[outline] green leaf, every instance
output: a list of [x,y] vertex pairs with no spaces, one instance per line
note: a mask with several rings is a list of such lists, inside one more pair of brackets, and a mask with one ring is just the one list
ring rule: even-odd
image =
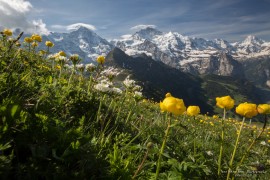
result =
[[64,159],[59,157],[59,156],[56,155],[56,149],[52,149],[52,154],[54,158],[59,160],[64,161]]
[[52,76],[48,76],[47,80],[49,84],[52,84],[53,80]]
[[19,105],[13,105],[10,112],[12,118],[16,117],[14,116],[17,115],[18,115],[20,107],[19,109]]

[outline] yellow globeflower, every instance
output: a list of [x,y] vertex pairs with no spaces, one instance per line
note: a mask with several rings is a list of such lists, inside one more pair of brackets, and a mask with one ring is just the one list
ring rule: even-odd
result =
[[229,110],[233,108],[234,106],[234,100],[229,96],[225,96],[221,97],[216,97],[216,105],[221,108],[223,109],[226,108],[224,109]]
[[105,57],[103,56],[98,56],[97,59],[96,59],[99,64],[104,64],[105,60]]
[[171,97],[172,96],[171,93],[166,93],[165,97]]
[[46,51],[44,50],[40,50],[39,53],[41,56],[45,55],[46,53]]
[[36,42],[34,42],[30,45],[33,47],[37,47],[38,45],[38,43]]
[[256,104],[248,103],[243,103],[239,104],[236,108],[236,113],[240,115],[248,118],[252,118],[252,117],[257,115],[258,113]]
[[55,45],[50,41],[46,41],[45,44],[47,47],[53,47]]
[[20,42],[16,42],[15,44],[18,48],[19,47],[21,46]]
[[192,116],[198,115],[200,113],[200,109],[199,106],[189,106],[187,109],[187,115]]
[[268,104],[262,104],[258,105],[258,108],[257,109],[260,114],[270,114],[270,105]]
[[74,54],[70,56],[70,60],[72,61],[73,65],[76,65],[80,60],[79,55],[78,54]]
[[32,43],[33,41],[34,40],[29,37],[25,37],[24,40],[24,42],[28,43]]
[[60,51],[57,53],[61,56],[62,56],[66,57],[66,53],[64,51]]
[[42,42],[42,37],[41,36],[37,34],[34,34],[30,37],[34,40],[40,42]]
[[4,29],[3,32],[4,35],[8,36],[12,36],[13,33],[12,32],[10,29]]
[[175,114],[173,115],[179,115],[183,114],[186,110],[186,108],[183,100],[181,99],[176,98],[172,96],[168,97],[167,97],[162,101],[164,102],[160,102],[160,107],[162,112],[166,112],[165,111]]

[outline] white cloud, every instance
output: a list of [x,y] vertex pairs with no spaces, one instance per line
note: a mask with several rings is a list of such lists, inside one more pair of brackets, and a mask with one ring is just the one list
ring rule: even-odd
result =
[[81,26],[89,29],[93,31],[97,30],[96,29],[96,27],[90,24],[80,23],[77,23],[73,24],[66,26],[66,30],[71,31],[72,30],[76,30],[81,27]]
[[134,30],[138,31],[137,30],[145,29],[149,27],[152,28],[156,28],[156,25],[146,25],[140,24],[142,25],[137,25],[129,29]]
[[132,37],[132,35],[130,34],[125,34],[127,35],[122,35],[121,38],[124,39],[128,39]]
[[74,23],[76,24],[66,25],[60,25],[58,24],[49,26],[54,30],[62,32],[65,31],[71,31],[76,30],[81,27],[85,27],[93,31],[97,30],[96,29],[96,27],[94,25],[82,23]]
[[33,6],[32,5],[29,1],[21,0],[0,0],[0,26],[13,29],[18,28],[22,29],[24,32],[29,33],[35,33],[48,34],[49,32],[46,27],[46,25],[41,19],[30,21],[27,17],[28,14],[33,10]]
[[51,25],[50,27],[53,29],[64,31],[62,30],[66,30],[67,26],[61,25]]

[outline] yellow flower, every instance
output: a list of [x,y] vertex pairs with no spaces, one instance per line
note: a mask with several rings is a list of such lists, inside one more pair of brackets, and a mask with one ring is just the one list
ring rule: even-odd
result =
[[268,140],[268,143],[270,143],[270,140]]
[[186,110],[186,108],[183,100],[181,99],[176,98],[172,96],[168,97],[167,97],[162,101],[164,102],[160,102],[160,108],[162,112],[165,112],[166,111],[171,113],[175,115],[179,115],[183,114]]
[[192,116],[198,115],[200,113],[200,109],[199,106],[189,106],[187,109],[187,115]]
[[38,43],[36,42],[34,42],[30,45],[33,47],[37,47],[38,45]]
[[70,56],[70,60],[72,61],[73,65],[76,65],[80,60],[79,55],[78,54],[74,54]]
[[99,64],[104,64],[105,60],[105,57],[103,56],[98,56],[97,59],[96,59]]
[[165,97],[171,97],[172,96],[171,93],[166,93]]
[[42,37],[41,36],[37,34],[33,34],[31,37],[31,39],[36,40],[34,41],[42,42]]
[[229,110],[233,108],[234,106],[234,100],[229,96],[224,96],[222,97],[217,97],[216,100],[216,105],[221,108],[223,109],[226,108],[224,109]]
[[55,45],[50,41],[46,41],[45,44],[47,47],[53,47]]
[[257,115],[258,113],[256,104],[248,103],[243,103],[239,104],[236,108],[236,113],[240,115],[248,118],[252,118],[252,117]]
[[262,104],[258,105],[258,108],[257,109],[260,114],[270,114],[270,105],[268,104]]
[[57,53],[61,56],[62,56],[66,57],[66,53],[64,51],[60,51]]
[[12,32],[10,29],[4,29],[3,32],[4,35],[8,36],[12,36],[13,33]]
[[25,37],[24,40],[24,42],[28,43],[32,43],[33,41],[34,40],[29,37]]
[[39,53],[41,56],[45,55],[46,53],[46,51],[44,50],[40,50]]
[[19,47],[21,46],[20,42],[17,41],[15,44],[18,48]]

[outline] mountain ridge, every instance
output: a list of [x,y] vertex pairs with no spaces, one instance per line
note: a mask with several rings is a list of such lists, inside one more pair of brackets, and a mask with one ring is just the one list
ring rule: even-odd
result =
[[[256,36],[248,36],[242,42],[231,43],[222,39],[209,40],[202,38],[184,36],[176,32],[162,32],[154,28],[149,27],[136,32],[131,35],[124,35],[122,38],[113,40],[109,42],[88,28],[81,26],[68,33],[59,33],[55,32],[43,37],[44,41],[49,40],[55,44],[54,48],[50,48],[51,54],[63,50],[69,55],[76,53],[84,60],[83,63],[95,62],[96,57],[100,55],[106,55],[116,46],[132,57],[143,53],[155,60],[160,61],[172,67],[195,75],[214,74],[224,76],[242,76],[242,74],[247,74],[245,68],[248,61],[256,61],[256,59],[265,58],[265,59],[270,58],[270,43],[255,37]],[[261,84],[269,84],[270,80],[269,76],[266,77]],[[266,67],[258,68],[264,71],[270,71],[267,65]],[[39,49],[47,49],[44,44],[40,44]]]

